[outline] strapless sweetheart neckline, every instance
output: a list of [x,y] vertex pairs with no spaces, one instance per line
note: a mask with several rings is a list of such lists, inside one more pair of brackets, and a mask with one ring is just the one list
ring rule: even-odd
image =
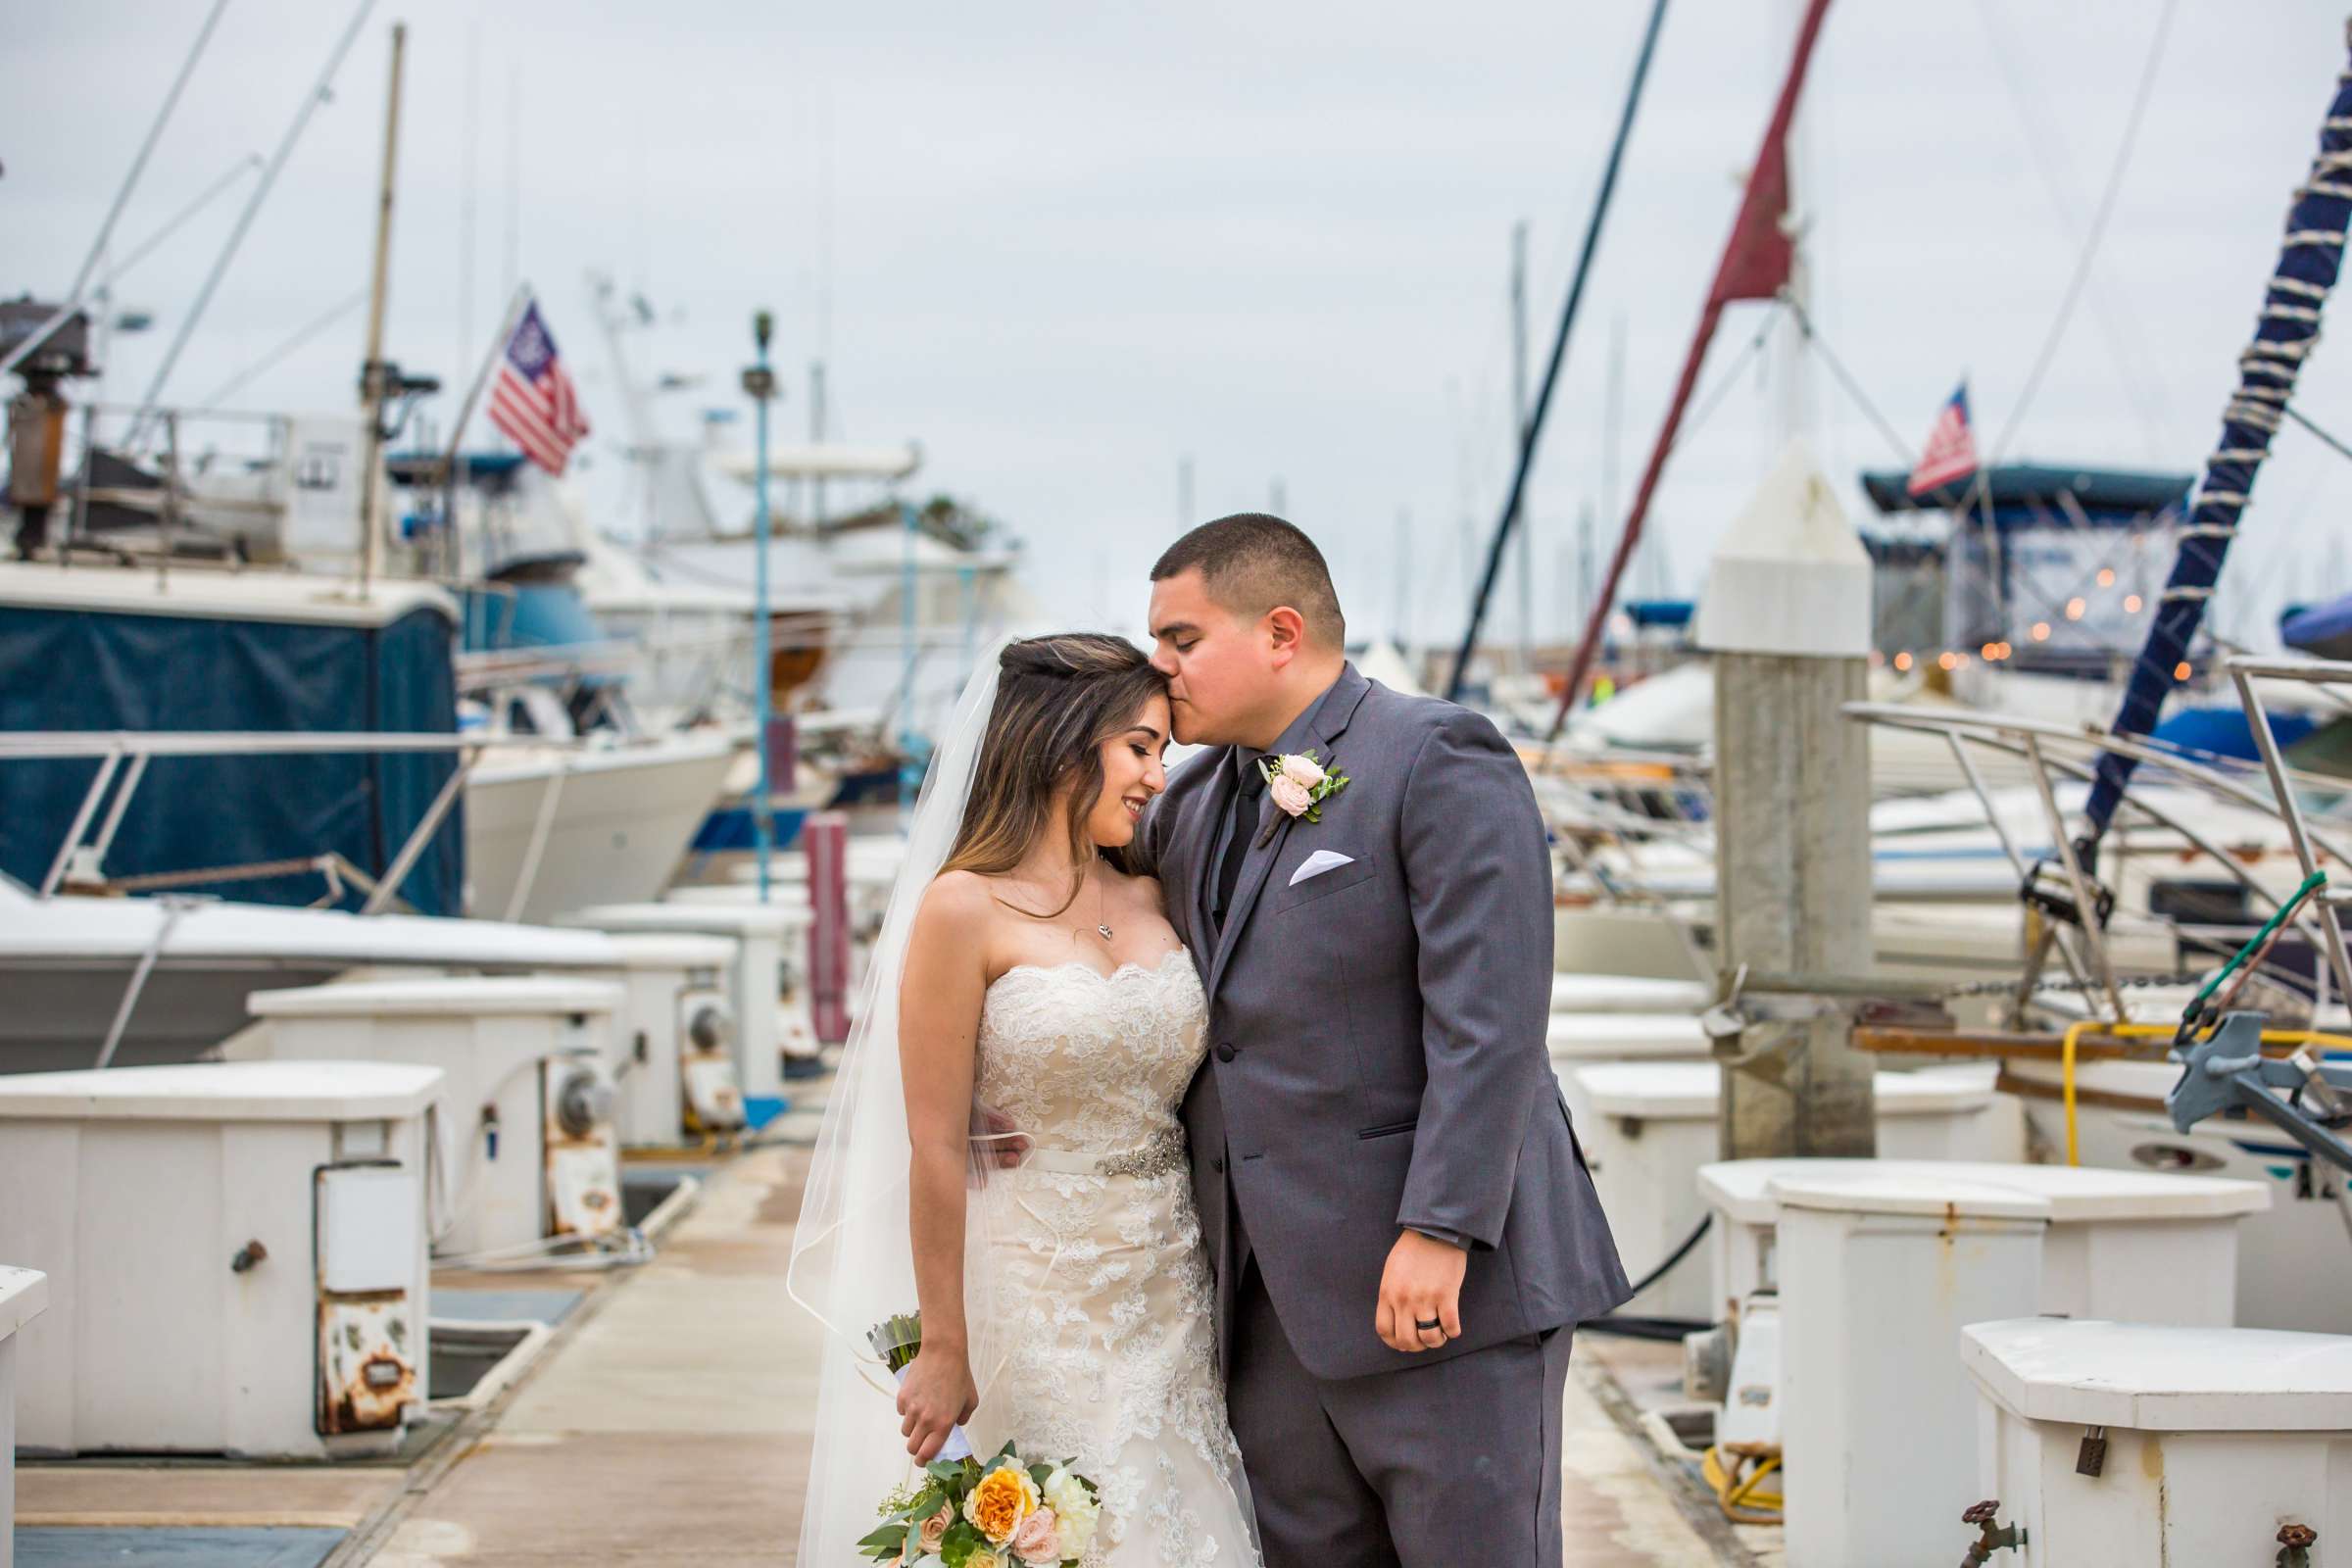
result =
[[1152,963],[1131,960],[1117,965],[1106,972],[1082,959],[1072,959],[1054,964],[1018,963],[1009,967],[989,984],[993,986],[1015,974],[1024,972],[1049,975],[1072,969],[1081,970],[1106,983],[1114,981],[1130,971],[1155,975],[1166,970],[1169,959],[1181,956],[1190,960],[1189,949],[1181,945]]

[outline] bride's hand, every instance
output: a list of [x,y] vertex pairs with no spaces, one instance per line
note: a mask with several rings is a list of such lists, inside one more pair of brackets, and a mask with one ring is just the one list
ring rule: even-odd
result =
[[909,1365],[896,1399],[908,1451],[919,1463],[928,1463],[937,1456],[953,1427],[970,1418],[977,1404],[977,1390],[966,1355],[959,1351],[926,1343]]

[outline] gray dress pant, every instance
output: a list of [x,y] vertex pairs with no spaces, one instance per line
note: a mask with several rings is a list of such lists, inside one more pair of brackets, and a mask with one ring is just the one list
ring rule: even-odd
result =
[[1568,1328],[1510,1341],[1449,1360],[1353,1379],[1319,1381],[1301,1366],[1265,1292],[1253,1258],[1244,1259],[1237,1284],[1232,1364],[1227,1370],[1230,1422],[1243,1453],[1268,1568],[1558,1568],[1563,1559],[1560,1491],[1561,1412],[1572,1340]]

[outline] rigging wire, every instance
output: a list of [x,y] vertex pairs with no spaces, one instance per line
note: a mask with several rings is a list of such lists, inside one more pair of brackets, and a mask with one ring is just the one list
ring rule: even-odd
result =
[[2119,146],[2105,187],[2085,234],[2056,317],[1985,465],[1996,466],[2016,436],[2050,366],[2088,282],[2099,245],[2111,219],[2141,132],[2178,10],[2178,0],[2164,0]]
[[[2040,112],[2040,102],[2032,89],[2000,20],[1995,0],[1979,0],[1979,16],[2029,151],[2058,222],[2071,242],[2082,242],[2074,215],[2083,206],[2072,164]],[[2103,286],[2089,295],[2121,390],[2138,416],[2150,463],[2161,462],[2170,448],[2163,431],[2172,419],[2159,377],[2150,371],[2135,349],[2153,336],[2145,327],[2144,315],[2132,303],[2120,273],[2103,269]]]
[[1818,350],[1839,386],[1873,423],[1900,462],[1908,466],[1917,461],[1917,453],[1903,439],[1859,384],[1820,332],[1817,322],[1803,305],[1790,293],[1784,291],[1781,299],[1792,312],[1804,339]]
[[206,409],[217,409],[266,371],[366,302],[369,291],[363,286],[300,329],[230,379],[196,407]]
[[[1745,366],[1761,352],[1779,318],[1778,307],[1766,312],[1755,334],[1722,374],[1717,383],[1696,406],[1684,439],[1695,434],[1706,422],[1708,417],[1736,386]],[[1793,306],[1793,301],[1786,297],[1778,303]]]
[[2352,446],[2331,434],[2291,405],[2286,405],[2281,410],[2286,418],[2301,426],[2335,453],[2348,459],[2352,459]]

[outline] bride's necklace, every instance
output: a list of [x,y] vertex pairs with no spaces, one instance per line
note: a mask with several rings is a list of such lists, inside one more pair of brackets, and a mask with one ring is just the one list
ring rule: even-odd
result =
[[1106,887],[1099,887],[1099,922],[1096,928],[1106,944],[1113,939],[1113,931],[1106,918],[1106,907],[1107,894]]

